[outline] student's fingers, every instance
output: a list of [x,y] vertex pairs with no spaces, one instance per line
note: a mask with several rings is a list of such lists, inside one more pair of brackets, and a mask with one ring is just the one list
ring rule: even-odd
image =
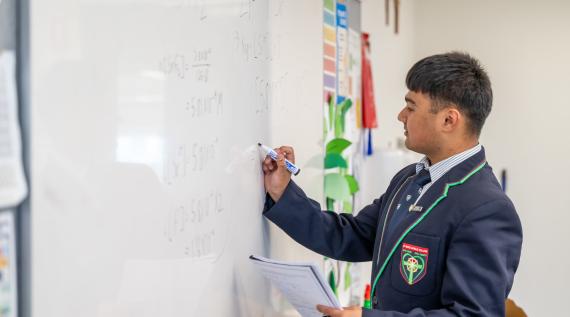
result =
[[277,149],[274,149],[277,154],[277,158],[276,162],[278,167],[285,166],[285,155],[283,151],[279,148],[275,148]]
[[280,153],[278,155],[277,165],[279,170],[284,171],[288,170],[286,168],[285,158],[284,154]]
[[326,316],[330,316],[333,317],[338,316],[339,312],[341,312],[341,311],[332,307],[330,307],[323,305],[317,305],[317,310]]
[[266,156],[266,157],[263,162],[264,172],[266,168],[268,171],[272,171],[276,169],[277,168],[276,163],[276,162],[272,160],[269,156]]
[[267,171],[272,171],[277,168],[277,163],[271,159],[265,159],[263,162],[263,168],[267,169]]
[[269,164],[264,161],[262,164],[262,169],[265,175],[266,174],[270,172],[270,169]]
[[295,158],[294,149],[290,146],[282,146],[279,148],[284,154],[286,159],[290,161],[291,163],[295,163]]
[[268,174],[272,172],[274,169],[272,165],[273,164],[275,164],[275,162],[266,164],[265,163],[262,165],[262,169],[264,173],[264,174]]
[[278,155],[280,154],[284,154],[282,149],[281,148],[281,147],[277,148],[274,148],[274,150]]
[[267,156],[266,160],[267,159],[271,160],[272,164],[271,166],[272,170],[272,171],[277,170],[278,170],[279,164],[279,156],[281,153],[280,149],[279,148],[275,148],[273,149],[277,154],[277,160],[273,160],[271,157]]
[[330,311],[331,307],[330,307],[323,305],[317,305],[316,307],[319,312],[325,314]]
[[[285,160],[286,158],[290,161],[294,161],[294,155],[291,147],[285,147],[284,151],[282,146],[279,148],[275,148],[274,150],[277,154],[277,161],[274,161],[271,157],[267,156],[266,157],[263,162],[263,170],[265,174],[267,174],[278,170],[282,173],[288,172],[286,166]],[[288,157],[291,156],[291,159]]]

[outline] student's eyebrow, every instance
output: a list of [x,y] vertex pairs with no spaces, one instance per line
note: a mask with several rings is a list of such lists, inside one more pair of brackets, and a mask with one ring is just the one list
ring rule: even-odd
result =
[[408,103],[413,104],[411,105],[416,105],[415,101],[408,97],[405,97],[405,101]]

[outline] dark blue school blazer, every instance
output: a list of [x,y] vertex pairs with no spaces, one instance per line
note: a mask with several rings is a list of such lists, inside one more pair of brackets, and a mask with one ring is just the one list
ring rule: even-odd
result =
[[456,166],[435,182],[421,198],[417,205],[422,207],[422,211],[408,212],[404,219],[389,235],[384,233],[385,224],[389,223],[393,207],[392,202],[397,199],[397,192],[415,172],[415,164],[406,167],[396,174],[385,193],[355,215],[322,211],[317,202],[308,198],[294,182],[290,182],[277,204],[267,195],[263,214],[296,241],[308,248],[327,257],[352,262],[373,261],[371,282],[374,286],[372,309],[363,309],[363,316],[505,316],[505,300],[511,288],[520,257],[522,240],[522,227],[514,206],[502,190],[485,158],[483,150]]

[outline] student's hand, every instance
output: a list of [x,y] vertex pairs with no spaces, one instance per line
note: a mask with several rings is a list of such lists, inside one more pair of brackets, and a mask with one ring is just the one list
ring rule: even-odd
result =
[[317,305],[317,310],[322,313],[326,316],[335,317],[361,317],[362,315],[362,308],[358,306],[345,307],[343,310],[340,310],[335,308],[322,305]]
[[287,169],[285,165],[285,158],[294,164],[295,160],[294,151],[292,147],[288,146],[282,146],[274,149],[278,155],[278,161],[273,161],[268,155],[265,159],[262,165],[264,176],[264,184],[267,192],[276,203],[279,200],[288,184],[291,178],[291,174]]

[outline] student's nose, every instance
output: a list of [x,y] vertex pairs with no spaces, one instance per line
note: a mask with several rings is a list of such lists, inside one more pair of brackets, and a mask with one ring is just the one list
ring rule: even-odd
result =
[[397,118],[400,122],[405,123],[405,116],[404,111],[405,113],[405,108],[403,108],[399,113],[397,117]]

